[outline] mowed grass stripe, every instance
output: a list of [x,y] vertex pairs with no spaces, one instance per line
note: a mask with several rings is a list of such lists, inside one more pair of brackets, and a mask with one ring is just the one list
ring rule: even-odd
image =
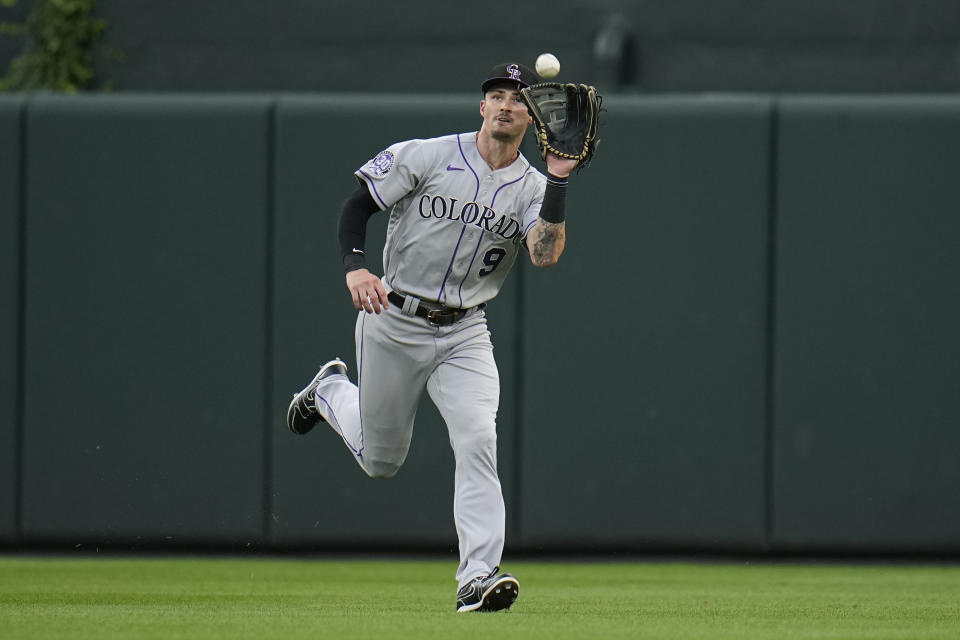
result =
[[632,562],[511,562],[506,568],[515,573],[521,583],[521,596],[511,612],[456,615],[452,560],[347,560],[276,558],[113,557],[55,558],[0,556],[0,635],[9,639],[230,638],[476,638],[483,636],[553,640],[565,638],[802,639],[960,638],[960,567],[795,564]]

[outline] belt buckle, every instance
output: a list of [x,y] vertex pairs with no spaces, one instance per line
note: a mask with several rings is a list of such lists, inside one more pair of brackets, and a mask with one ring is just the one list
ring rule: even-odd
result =
[[427,321],[431,327],[444,327],[452,323],[457,318],[457,312],[449,309],[430,309],[427,313]]

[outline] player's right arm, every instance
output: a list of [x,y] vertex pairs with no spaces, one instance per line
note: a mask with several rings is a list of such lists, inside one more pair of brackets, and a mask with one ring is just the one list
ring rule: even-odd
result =
[[338,234],[342,261],[346,272],[346,285],[349,291],[355,308],[370,313],[380,313],[383,309],[388,308],[387,293],[380,279],[369,272],[366,266],[364,249],[367,223],[370,216],[380,210],[379,205],[374,201],[367,188],[361,184],[355,192],[344,202],[339,219]]
[[568,175],[577,162],[567,160],[548,154],[548,166],[550,170],[547,174],[544,196],[537,220],[527,233],[526,242],[532,264],[538,267],[548,267],[557,263],[565,247],[565,199]]
[[549,267],[557,263],[565,247],[565,222],[553,223],[540,218],[527,233],[526,242],[532,264],[538,267]]

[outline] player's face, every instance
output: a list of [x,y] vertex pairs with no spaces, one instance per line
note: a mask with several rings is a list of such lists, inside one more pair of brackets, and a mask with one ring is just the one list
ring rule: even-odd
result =
[[483,126],[495,139],[508,140],[523,136],[527,127],[532,121],[527,107],[521,98],[521,94],[516,87],[502,86],[491,88],[485,95],[480,111],[483,119]]

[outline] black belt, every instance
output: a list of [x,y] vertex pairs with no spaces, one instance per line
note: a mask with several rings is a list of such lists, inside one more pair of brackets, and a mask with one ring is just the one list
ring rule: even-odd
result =
[[[464,309],[459,309],[447,307],[438,304],[421,301],[415,310],[415,315],[426,319],[432,326],[447,326],[459,320],[472,310],[472,308]],[[388,301],[402,309],[406,298],[395,291],[389,291],[388,296]],[[478,305],[481,307],[485,305]]]

